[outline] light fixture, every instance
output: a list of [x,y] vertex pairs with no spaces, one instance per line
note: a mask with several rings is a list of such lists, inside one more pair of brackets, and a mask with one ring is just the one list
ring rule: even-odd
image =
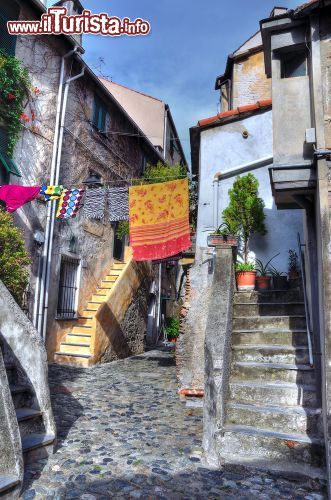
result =
[[102,187],[103,185],[103,184],[101,180],[101,176],[98,174],[94,172],[90,172],[89,176],[88,177],[84,182],[83,180],[83,184],[88,186],[89,187]]

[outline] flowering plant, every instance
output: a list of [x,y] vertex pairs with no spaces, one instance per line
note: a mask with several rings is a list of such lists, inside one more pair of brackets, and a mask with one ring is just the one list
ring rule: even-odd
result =
[[30,120],[24,113],[24,108],[29,98],[31,90],[31,84],[27,70],[23,67],[21,62],[13,56],[8,55],[2,50],[0,50],[0,113],[1,119],[8,132],[8,147],[7,152],[9,156],[12,156],[14,148],[18,140],[22,125],[22,119],[26,122]]

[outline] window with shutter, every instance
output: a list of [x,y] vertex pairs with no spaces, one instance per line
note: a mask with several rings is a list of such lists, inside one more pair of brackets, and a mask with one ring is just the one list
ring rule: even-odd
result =
[[8,55],[15,55],[16,43],[16,36],[12,35],[9,35],[7,28],[7,22],[10,18],[1,8],[0,11],[0,49],[4,50]]
[[95,96],[94,103],[93,119],[92,121],[93,125],[100,131],[103,132],[107,131],[106,130],[107,109],[103,101],[97,96]]
[[0,164],[4,170],[6,174],[7,179],[10,173],[21,178],[21,174],[16,164],[13,159],[9,157],[7,153],[8,139],[8,133],[4,128],[0,127]]

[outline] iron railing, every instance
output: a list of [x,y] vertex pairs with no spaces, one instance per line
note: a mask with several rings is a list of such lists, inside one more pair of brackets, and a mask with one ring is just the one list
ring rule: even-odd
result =
[[302,248],[306,246],[305,244],[301,243],[300,233],[298,233],[298,254],[301,274],[302,280],[304,300],[305,313],[306,317],[307,331],[307,336],[309,356],[309,360],[310,366],[314,366],[313,352],[312,347],[312,333],[310,323],[310,315],[308,301],[306,286],[306,279],[305,266]]
[[61,260],[60,277],[57,311],[57,318],[62,319],[75,317],[76,313],[76,301],[78,284],[77,283],[79,264],[79,260],[77,259],[66,256],[62,256]]

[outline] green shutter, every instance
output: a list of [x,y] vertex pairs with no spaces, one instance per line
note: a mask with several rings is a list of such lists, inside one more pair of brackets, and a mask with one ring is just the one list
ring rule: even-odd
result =
[[6,15],[0,10],[0,49],[4,50],[8,55],[15,55],[16,43],[16,36],[14,35],[9,35],[7,28],[7,23],[8,19]]
[[7,153],[8,139],[8,135],[6,130],[0,127],[0,164],[5,170],[7,174],[12,174],[16,176],[21,177],[21,174],[16,164],[13,159],[9,157]]
[[104,104],[101,99],[97,96],[95,96],[94,102],[93,119],[92,123],[98,130],[104,132],[106,128],[106,124],[107,110]]

